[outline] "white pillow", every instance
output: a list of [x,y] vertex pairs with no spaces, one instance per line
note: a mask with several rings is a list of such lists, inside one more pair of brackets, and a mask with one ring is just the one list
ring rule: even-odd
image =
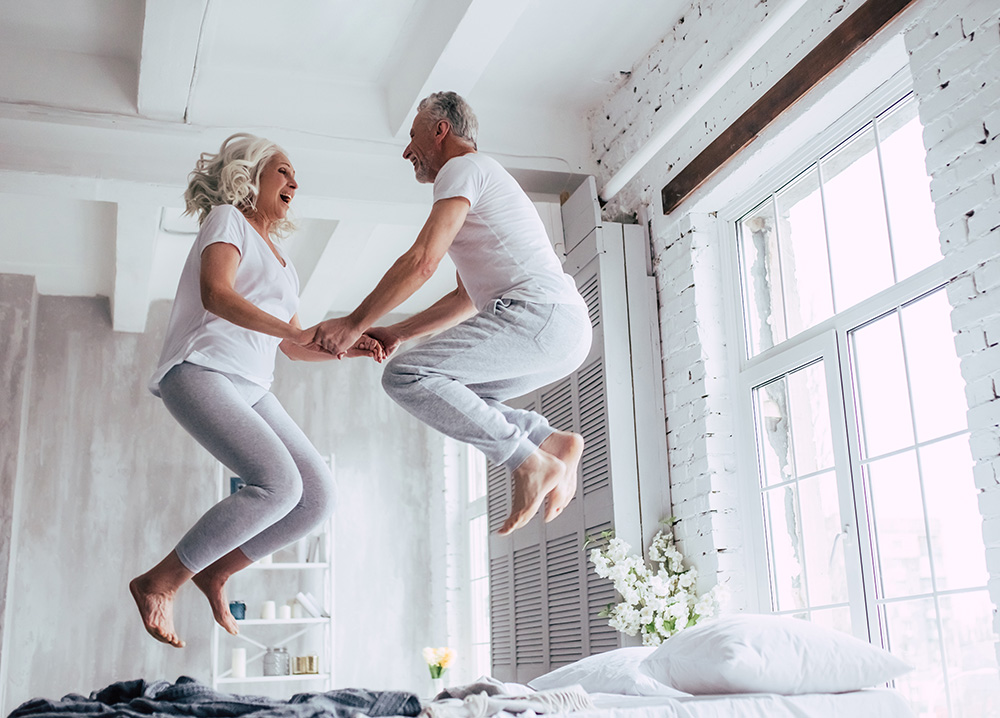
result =
[[719,618],[684,630],[665,641],[640,664],[640,670],[655,679],[693,694],[750,693],[758,692],[791,695],[807,693],[835,693],[855,690],[883,683],[913,668],[882,649],[842,632],[831,630],[808,621],[780,616],[743,614]]
[[687,695],[639,671],[639,663],[655,650],[651,647],[625,647],[590,656],[541,676],[529,682],[528,686],[536,690],[544,690],[579,685],[589,693],[608,693],[622,695],[655,696],[680,696]]

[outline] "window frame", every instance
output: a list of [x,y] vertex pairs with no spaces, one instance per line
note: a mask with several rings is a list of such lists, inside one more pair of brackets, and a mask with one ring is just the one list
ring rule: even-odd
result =
[[[834,444],[834,451],[845,553],[853,557],[846,566],[852,630],[854,636],[884,647],[885,639],[878,616],[879,604],[876,600],[872,539],[863,478],[852,474],[862,466],[856,395],[852,385],[853,359],[848,342],[849,332],[933,291],[944,287],[952,276],[971,263],[964,256],[946,256],[918,272],[752,357],[743,306],[743,276],[738,241],[738,221],[751,209],[773,199],[777,191],[912,92],[909,72],[898,72],[866,98],[816,134],[815,138],[778,164],[716,213],[722,261],[723,307],[730,327],[728,361],[732,382],[735,414],[734,431],[739,490],[737,500],[744,517],[744,534],[749,608],[769,614],[772,610],[770,580],[766,544],[765,521],[761,503],[753,394],[754,388],[821,358],[824,362]],[[841,490],[847,480],[850,493]]]

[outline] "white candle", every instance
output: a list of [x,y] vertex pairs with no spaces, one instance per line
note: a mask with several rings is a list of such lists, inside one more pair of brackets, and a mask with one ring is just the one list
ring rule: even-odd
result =
[[285,620],[291,619],[292,613],[291,606],[286,604],[279,607],[279,611],[278,618]]
[[294,601],[292,607],[292,617],[298,619],[304,617],[302,605],[298,601]]
[[275,601],[271,600],[263,601],[261,613],[261,618],[267,620],[273,620],[276,616],[276,606]]
[[246,648],[232,648],[232,677],[237,678],[242,678],[246,677]]

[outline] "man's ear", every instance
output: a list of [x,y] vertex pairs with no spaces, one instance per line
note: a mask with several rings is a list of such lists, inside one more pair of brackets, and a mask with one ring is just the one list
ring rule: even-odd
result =
[[442,119],[437,122],[436,126],[435,135],[436,139],[442,138],[448,134],[450,130],[450,123],[446,120]]

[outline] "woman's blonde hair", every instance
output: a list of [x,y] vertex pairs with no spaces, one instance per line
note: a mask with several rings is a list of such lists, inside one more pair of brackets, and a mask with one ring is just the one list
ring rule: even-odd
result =
[[[217,154],[202,153],[188,179],[188,186],[184,196],[187,214],[198,216],[199,224],[203,223],[212,207],[225,204],[234,205],[243,212],[256,210],[260,175],[269,160],[278,153],[286,154],[279,146],[269,140],[246,133],[236,133],[224,140]],[[287,219],[281,219],[272,226],[271,233],[277,237],[287,236],[295,228],[293,223]]]

